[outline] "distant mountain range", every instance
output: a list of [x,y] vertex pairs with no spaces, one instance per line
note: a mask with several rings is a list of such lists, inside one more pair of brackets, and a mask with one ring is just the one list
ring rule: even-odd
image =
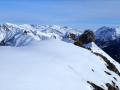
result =
[[5,23],[7,24],[0,25],[0,45],[4,45],[8,46],[6,45],[15,46],[23,46],[27,44],[33,40],[38,40],[36,41],[42,40],[54,38],[63,39],[63,37],[64,37],[70,33],[74,33],[75,35],[80,34],[80,32],[68,27],[59,26],[53,25],[52,26],[48,25],[30,25],[28,24],[18,25],[10,23]]

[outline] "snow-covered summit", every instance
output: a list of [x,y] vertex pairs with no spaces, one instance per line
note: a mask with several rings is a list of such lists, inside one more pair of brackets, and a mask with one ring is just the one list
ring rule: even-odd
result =
[[96,29],[95,35],[96,33],[96,39],[98,39],[102,41],[106,41],[115,40],[115,39],[120,38],[120,27],[116,27],[114,28],[103,26],[105,27],[102,27],[97,30]]
[[104,27],[99,28],[96,32],[96,39],[99,39],[104,41],[113,40],[116,38],[116,29],[114,28],[112,28],[104,26]]

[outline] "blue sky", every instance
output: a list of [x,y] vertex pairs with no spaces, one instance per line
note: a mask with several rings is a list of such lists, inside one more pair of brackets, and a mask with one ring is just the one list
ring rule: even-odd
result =
[[21,23],[40,24],[50,24],[50,25],[54,24],[61,25],[66,25],[76,27],[84,27],[95,26],[110,25],[108,26],[120,25],[120,0],[0,0],[0,23],[3,23],[8,22],[21,24]]

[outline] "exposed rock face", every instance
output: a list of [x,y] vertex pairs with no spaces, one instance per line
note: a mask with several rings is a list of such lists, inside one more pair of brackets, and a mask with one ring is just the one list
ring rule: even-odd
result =
[[71,32],[68,36],[68,38],[70,38],[75,41],[77,40],[76,37],[76,35],[72,33]]
[[89,83],[94,89],[92,90],[105,90],[99,86],[98,86],[95,84],[89,81],[86,82]]
[[[112,80],[112,84],[108,83],[106,83],[107,90],[119,90],[118,85],[117,87],[113,81]],[[103,87],[98,86],[95,84],[89,81],[86,82],[89,83],[94,89],[92,90],[106,90],[102,88]]]
[[93,32],[94,31],[88,30],[87,30],[79,37],[79,41],[78,39],[74,44],[78,46],[82,46],[81,47],[85,44],[87,44],[91,42],[95,42],[95,36]]
[[66,38],[68,40],[69,39],[70,40],[77,41],[77,37],[79,37],[75,34],[73,33],[66,33],[63,37],[63,42]]
[[112,80],[112,84],[108,83],[106,85],[108,88],[108,90],[120,90],[118,87],[118,85],[117,87],[113,81]]

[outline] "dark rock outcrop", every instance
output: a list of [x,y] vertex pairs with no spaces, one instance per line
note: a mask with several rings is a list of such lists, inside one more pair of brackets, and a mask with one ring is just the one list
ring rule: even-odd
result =
[[[115,86],[117,85],[112,81],[112,84],[108,83],[105,84],[108,89],[107,90],[120,90],[118,87],[119,86]],[[101,87],[89,81],[86,82],[89,83],[94,89],[92,90],[106,90],[104,89]]]
[[85,30],[84,32],[74,44],[81,47],[85,44],[87,44],[91,42],[95,42],[95,36],[93,32],[94,31],[89,30]]
[[115,82],[112,81],[112,84],[108,83],[106,83],[106,85],[108,88],[108,90],[120,90],[118,87],[119,86],[116,86]]
[[89,83],[94,89],[92,90],[104,90],[104,89],[97,85],[89,81],[86,82]]

